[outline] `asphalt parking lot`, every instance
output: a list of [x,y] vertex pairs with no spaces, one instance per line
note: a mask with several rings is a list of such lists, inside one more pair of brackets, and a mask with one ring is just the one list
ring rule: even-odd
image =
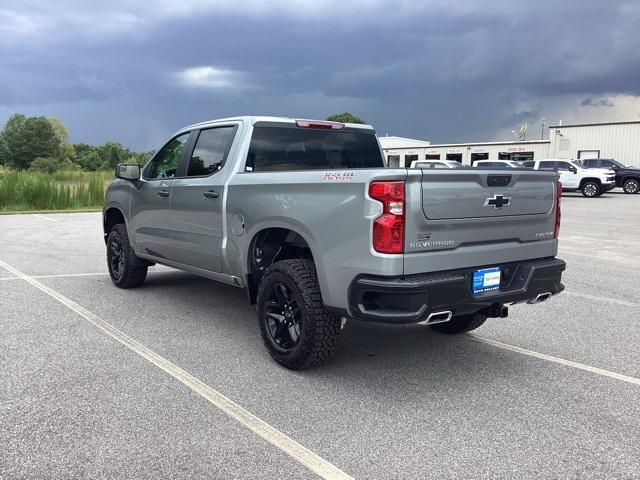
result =
[[[107,274],[99,213],[0,216],[0,478],[318,478],[316,471],[328,478],[640,478],[640,197],[615,192],[593,200],[569,193],[563,199],[560,257],[569,263],[564,278],[567,292],[541,305],[512,307],[509,319],[493,319],[473,333],[449,338],[420,325],[394,326],[347,323],[338,352],[322,368],[294,373],[275,365],[262,345],[255,314],[241,290],[163,267],[153,267],[143,288],[125,291],[113,287]],[[235,419],[227,414],[238,406],[245,408]]]

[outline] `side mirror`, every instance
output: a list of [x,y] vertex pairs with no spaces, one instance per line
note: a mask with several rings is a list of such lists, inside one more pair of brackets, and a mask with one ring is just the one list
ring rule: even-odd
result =
[[574,167],[570,167],[569,170],[571,173],[576,174],[577,174],[577,169]]
[[136,164],[117,164],[115,176],[121,179],[131,181],[136,181],[140,179],[141,173],[140,166]]

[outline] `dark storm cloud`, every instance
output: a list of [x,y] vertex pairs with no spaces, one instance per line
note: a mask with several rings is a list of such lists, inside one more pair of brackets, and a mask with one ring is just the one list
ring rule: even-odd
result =
[[596,99],[622,94],[640,95],[640,37],[637,32],[640,10],[635,2],[589,0],[509,2],[505,1],[415,2],[313,2],[271,2],[269,8],[250,0],[243,9],[224,2],[170,2],[149,2],[147,10],[131,10],[126,3],[93,11],[77,1],[57,2],[55,11],[45,4],[27,9],[17,6],[0,11],[15,26],[0,32],[7,41],[0,42],[0,111],[4,117],[17,110],[61,116],[77,140],[100,141],[113,137],[137,148],[148,148],[172,130],[184,124],[215,117],[251,113],[317,117],[348,109],[363,116],[382,132],[442,141],[481,140],[546,114],[547,105],[577,94],[592,101],[587,105],[607,107]]
[[592,98],[588,98],[583,101],[582,101],[580,105],[584,107],[584,106],[607,107],[611,108],[615,106],[613,102],[606,98],[595,100]]

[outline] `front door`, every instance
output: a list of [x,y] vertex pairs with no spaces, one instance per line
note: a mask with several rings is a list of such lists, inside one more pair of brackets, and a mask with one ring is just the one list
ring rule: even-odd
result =
[[188,139],[189,134],[184,134],[171,140],[158,152],[147,166],[137,188],[133,188],[130,206],[130,221],[131,241],[135,243],[137,252],[146,254],[161,258],[171,258],[171,230],[169,222],[169,217],[172,187],[180,161]]
[[560,176],[560,181],[564,188],[578,188],[579,184],[579,176],[576,169],[569,162],[561,161],[557,161],[557,169]]
[[222,272],[223,208],[224,185],[227,172],[224,167],[236,130],[235,124],[201,130],[197,135],[192,155],[185,160],[178,178],[173,182],[170,219],[174,240],[174,254],[177,262],[216,272]]

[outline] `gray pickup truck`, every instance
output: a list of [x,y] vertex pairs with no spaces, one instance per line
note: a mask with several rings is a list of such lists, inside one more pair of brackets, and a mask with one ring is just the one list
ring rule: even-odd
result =
[[393,323],[422,323],[449,335],[477,328],[489,317],[507,317],[509,303],[538,303],[564,290],[560,279],[566,263],[556,258],[561,190],[556,173],[524,169],[498,170],[467,168],[437,170],[388,168],[372,126],[272,117],[239,117],[194,124],[177,132],[145,166],[118,164],[115,179],[108,188],[103,217],[108,266],[113,283],[123,289],[142,285],[149,266],[159,263],[246,289],[250,303],[257,304],[259,327],[270,356],[286,368],[299,369],[315,365],[329,356],[347,319]]

